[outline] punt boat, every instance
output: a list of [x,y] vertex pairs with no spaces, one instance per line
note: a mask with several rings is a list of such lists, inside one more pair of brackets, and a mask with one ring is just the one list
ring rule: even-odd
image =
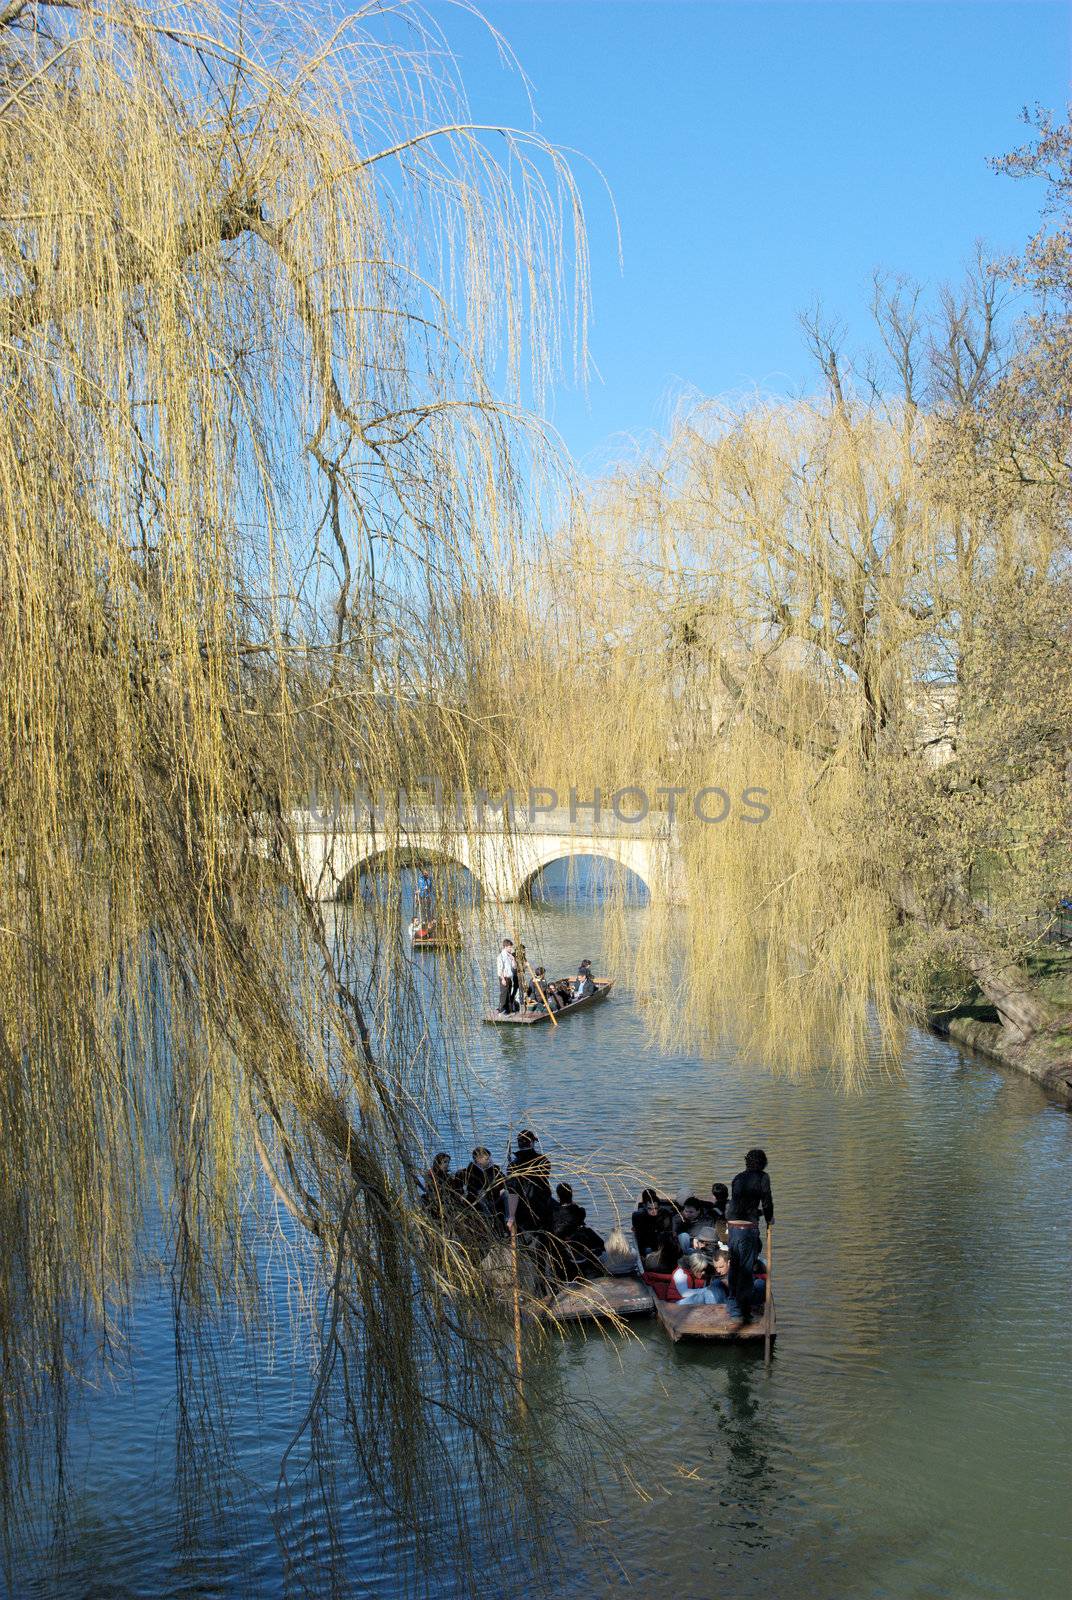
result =
[[[551,1021],[546,1007],[541,1006],[535,1010],[504,1014],[493,1011],[486,1012],[483,1019],[486,1024],[513,1026],[530,1026]],[[595,986],[594,992],[588,996],[570,1003],[554,1013],[555,1019],[559,1021],[581,1010],[599,1004],[607,998],[613,986],[613,980],[600,978],[594,980]],[[552,980],[552,984],[564,981],[575,982],[574,978],[563,980]]]
[[460,949],[462,940],[460,923],[456,919],[448,918],[430,919],[424,922],[415,918],[410,925],[411,946],[415,950],[442,949]]
[[772,1295],[763,1308],[758,1309],[751,1321],[743,1325],[729,1317],[724,1305],[692,1304],[656,1300],[655,1309],[661,1325],[674,1343],[684,1340],[720,1342],[739,1341],[762,1341],[769,1328],[773,1342],[776,1331],[775,1306]]
[[618,1318],[630,1318],[650,1314],[657,1304],[656,1298],[650,1287],[634,1276],[608,1276],[595,1279],[576,1281],[565,1286],[554,1296],[541,1301],[540,1308],[543,1314],[563,1323]]

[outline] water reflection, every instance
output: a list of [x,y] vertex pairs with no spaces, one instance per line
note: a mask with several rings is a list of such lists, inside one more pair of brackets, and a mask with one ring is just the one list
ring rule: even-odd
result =
[[[745,1544],[764,1546],[770,1542],[764,1534],[778,1490],[771,1465],[770,1408],[763,1401],[769,1398],[769,1382],[761,1366],[758,1370],[754,1352],[734,1352],[728,1366],[724,1398],[713,1403],[714,1424],[724,1448],[723,1453],[727,1463],[727,1480],[720,1495],[720,1505],[728,1513],[727,1522],[745,1536]],[[757,1391],[757,1381],[765,1386],[763,1397]]]

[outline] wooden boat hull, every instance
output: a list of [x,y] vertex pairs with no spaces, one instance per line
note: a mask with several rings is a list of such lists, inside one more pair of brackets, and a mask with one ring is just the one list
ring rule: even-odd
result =
[[553,1299],[542,1301],[542,1312],[560,1322],[578,1322],[649,1315],[655,1307],[656,1299],[650,1288],[636,1277],[607,1277],[567,1284]]
[[[497,1012],[486,1012],[483,1020],[486,1024],[511,1026],[530,1027],[541,1023],[550,1024],[550,1017],[546,1009],[542,1008],[537,1011],[529,1012],[521,1012],[504,1015]],[[613,980],[597,979],[595,993],[585,998],[571,1003],[555,1013],[555,1019],[559,1022],[579,1011],[600,1003],[607,998],[613,986]]]
[[[723,1306],[704,1304],[687,1304],[657,1300],[655,1308],[661,1325],[675,1344],[680,1341],[743,1342],[763,1341],[767,1328],[764,1311],[758,1312],[752,1321],[743,1325],[731,1320]],[[776,1311],[772,1299],[769,1309],[772,1340],[776,1334]]]
[[413,950],[459,949],[462,943],[461,926],[448,924],[443,926],[433,925],[425,932],[420,932],[415,927],[411,929],[411,946]]

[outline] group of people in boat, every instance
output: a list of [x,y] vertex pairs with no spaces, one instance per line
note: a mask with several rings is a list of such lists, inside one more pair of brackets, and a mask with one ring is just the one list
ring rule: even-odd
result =
[[505,1237],[514,1230],[524,1245],[545,1288],[605,1275],[630,1275],[640,1266],[624,1233],[615,1229],[605,1241],[588,1223],[586,1209],[575,1200],[572,1186],[562,1181],[552,1189],[550,1163],[532,1130],[521,1130],[504,1169],[494,1162],[486,1146],[474,1147],[469,1164],[452,1172],[449,1154],[441,1151],[434,1159],[424,1181],[425,1204],[446,1227],[465,1232],[465,1224],[483,1224],[492,1235]]
[[733,1178],[731,1185],[712,1183],[709,1197],[683,1193],[675,1201],[662,1197],[653,1189],[644,1189],[631,1221],[644,1278],[661,1298],[692,1304],[722,1305],[731,1317],[747,1323],[765,1301],[767,1268],[761,1256],[760,1217],[766,1222],[768,1234],[775,1217],[766,1152],[755,1147],[746,1153],[744,1169]]
[[449,1153],[439,1152],[424,1179],[425,1203],[445,1228],[463,1232],[466,1220],[501,1238],[514,1230],[523,1242],[546,1289],[583,1279],[638,1274],[662,1300],[723,1306],[729,1317],[747,1323],[765,1302],[767,1269],[761,1255],[760,1217],[772,1228],[775,1210],[765,1151],[752,1148],[731,1185],[712,1183],[709,1199],[686,1193],[671,1201],[646,1188],[631,1219],[635,1249],[619,1228],[604,1240],[590,1224],[570,1185],[561,1181],[552,1189],[551,1165],[533,1131],[521,1130],[503,1170],[483,1145],[474,1148],[467,1166],[452,1172]]
[[[574,977],[557,980],[549,980],[542,965],[529,970],[523,946],[517,949],[511,939],[504,938],[497,960],[496,971],[499,988],[498,1015],[508,1015],[524,1010],[557,1012],[576,1001],[590,996],[595,990],[591,960],[582,960]],[[522,976],[526,969],[531,973],[529,981],[522,991]]]

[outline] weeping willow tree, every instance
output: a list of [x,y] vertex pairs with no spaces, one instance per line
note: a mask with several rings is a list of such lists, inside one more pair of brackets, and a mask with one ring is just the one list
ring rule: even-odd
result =
[[[443,1094],[426,1011],[400,947],[373,919],[327,920],[306,878],[298,817],[313,793],[398,792],[428,770],[463,785],[503,758],[502,740],[465,706],[467,667],[485,610],[508,581],[529,495],[544,489],[520,399],[539,395],[569,340],[584,348],[585,256],[577,190],[556,152],[531,138],[472,127],[444,42],[407,13],[372,5],[326,27],[295,8],[8,2],[0,11],[0,374],[0,681],[3,685],[0,913],[0,1360],[0,1490],[10,1548],[33,1516],[43,1436],[60,1483],[67,1387],[109,1354],[154,1241],[163,1237],[173,1290],[182,1416],[212,1413],[214,1316],[231,1305],[255,1323],[263,1289],[262,1233],[278,1214],[311,1310],[318,1360],[314,1399],[283,1473],[322,1497],[328,1400],[364,1492],[420,1554],[459,1562],[484,1538],[513,1543],[539,1518],[538,1459],[556,1423],[553,1404],[513,1430],[513,1353],[468,1249],[444,1241],[419,1206],[418,1178]],[[188,1482],[212,1480],[213,1439],[183,1433]],[[386,817],[383,862],[395,874],[406,858],[397,819]],[[326,1575],[306,1563],[304,1581],[327,1593]]]
[[[820,320],[806,324],[823,380],[815,400],[688,404],[667,439],[598,483],[554,570],[571,575],[534,606],[533,634],[553,615],[554,650],[533,766],[560,783],[664,792],[662,820],[681,848],[680,913],[656,906],[640,942],[627,949],[620,920],[619,961],[631,960],[656,1033],[676,1040],[728,1035],[749,1052],[800,1071],[827,1064],[851,1079],[878,1034],[895,1047],[906,1006],[973,981],[997,1010],[1009,1039],[1023,1043],[1061,1019],[1035,989],[1024,965],[1068,885],[1072,688],[1068,644],[1069,484],[1057,448],[1065,430],[1038,425],[1048,400],[1032,387],[1033,440],[1049,466],[1029,477],[1017,468],[1018,428],[1039,328],[1029,323],[1012,347],[1001,344],[1002,277],[981,260],[964,288],[927,316],[918,292],[903,283],[877,283],[875,308],[887,360],[853,368]],[[577,707],[586,733],[563,752],[561,729]]]

